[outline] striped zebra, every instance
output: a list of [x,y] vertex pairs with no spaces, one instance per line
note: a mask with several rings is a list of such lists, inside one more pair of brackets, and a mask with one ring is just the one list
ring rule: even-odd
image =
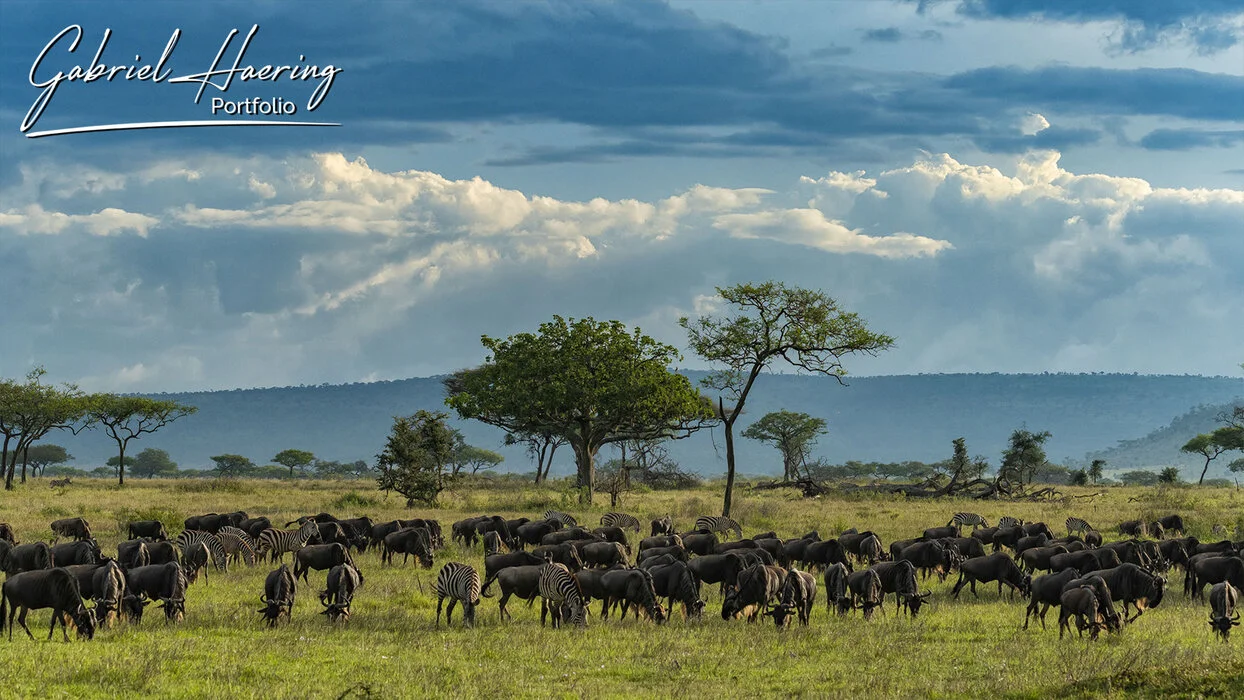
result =
[[628,529],[632,529],[638,533],[641,526],[637,518],[626,513],[614,512],[610,512],[602,516],[599,523],[603,527],[616,527]]
[[224,548],[226,556],[225,563],[225,572],[231,561],[241,560],[248,566],[254,566],[256,562],[256,550],[257,543],[244,531],[239,528],[228,526],[221,528],[217,535],[220,539]]
[[1024,520],[1008,516],[999,517],[998,524],[999,528],[1020,526],[1024,524]]
[[574,517],[565,513],[553,510],[549,510],[544,513],[544,520],[557,520],[567,527],[576,527],[578,524]]
[[952,519],[947,523],[947,527],[952,526],[960,528],[966,525],[971,525],[974,530],[980,527],[989,527],[987,521],[981,516],[974,513],[964,512],[954,513]]
[[447,627],[452,624],[452,612],[456,603],[461,601],[463,607],[464,627],[473,627],[475,622],[475,608],[480,603],[481,591],[480,575],[472,566],[458,562],[449,562],[442,567],[436,581],[436,591],[438,600],[436,625],[438,628],[443,601],[448,597],[449,603],[446,613]]
[[586,627],[586,608],[584,599],[578,583],[565,565],[548,561],[541,566],[538,584],[538,592],[542,599],[541,620],[543,627],[547,615],[551,612],[553,628],[559,628],[564,615],[568,615],[571,623],[579,627]]
[[734,520],[728,517],[722,516],[700,516],[695,522],[694,529],[715,533],[720,533],[724,534],[731,531],[735,532],[738,538],[742,539],[742,533],[741,526]]
[[1076,532],[1083,534],[1094,529],[1088,522],[1080,518],[1072,517],[1068,517],[1065,522],[1066,527],[1069,535]]
[[227,556],[222,542],[218,536],[209,532],[198,530],[185,530],[176,537],[176,545],[182,553],[183,564],[185,564],[186,554],[196,545],[202,543],[210,555],[214,568],[218,571],[225,571]]
[[260,533],[257,553],[261,561],[268,556],[275,563],[283,560],[283,555],[287,552],[294,552],[302,548],[313,538],[318,537],[319,530],[316,521],[308,521],[297,530],[280,530],[273,528],[269,528]]

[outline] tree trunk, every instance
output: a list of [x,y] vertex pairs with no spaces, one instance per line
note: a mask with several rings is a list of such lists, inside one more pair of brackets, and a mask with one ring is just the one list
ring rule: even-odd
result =
[[125,446],[124,442],[119,442],[120,449],[119,452],[119,463],[118,467],[119,485],[124,486],[124,474],[125,464],[124,460],[125,450]]
[[27,478],[27,467],[29,444],[23,449],[22,458],[22,464],[20,482],[25,485]]
[[7,466],[8,458],[8,448],[11,438],[7,434],[3,442],[3,447],[0,451],[0,472],[3,472],[6,477],[5,490],[13,490],[12,481],[11,477],[8,472]]
[[[736,412],[728,419],[723,420],[724,426],[727,462],[727,482],[725,490],[722,515],[726,518],[730,516],[732,501],[732,495],[735,478],[735,461],[733,435],[732,431],[734,419],[738,414],[736,406]],[[723,400],[719,396],[719,410],[722,416],[725,416]]]
[[1211,458],[1207,458],[1201,475],[1197,485],[1203,485],[1203,481],[1206,475],[1209,466],[1212,460]]
[[578,471],[578,486],[580,490],[580,505],[591,505],[594,486],[594,456],[588,446],[582,445],[575,448]]

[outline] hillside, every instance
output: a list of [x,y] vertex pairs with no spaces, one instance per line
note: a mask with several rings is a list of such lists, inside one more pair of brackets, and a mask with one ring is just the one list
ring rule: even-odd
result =
[[[1120,441],[1116,446],[1088,453],[1085,460],[1104,459],[1115,470],[1172,465],[1180,467],[1186,477],[1199,475],[1205,460],[1198,455],[1184,453],[1179,450],[1191,437],[1199,433],[1206,433],[1221,425],[1217,420],[1217,416],[1230,408],[1231,403],[1199,406],[1176,418],[1167,425],[1157,429],[1140,438]],[[1211,464],[1209,475],[1214,476],[1222,475],[1228,463],[1241,455],[1235,453],[1221,456]]]
[[[1125,440],[1146,442],[1145,436],[1193,408],[1244,398],[1244,380],[1229,377],[1048,374],[1034,375],[950,374],[850,378],[848,387],[831,379],[792,375],[767,375],[760,379],[747,406],[746,424],[781,407],[827,418],[830,430],[815,453],[832,461],[936,461],[949,455],[952,438],[966,436],[970,451],[996,461],[1012,429],[1023,426],[1054,433],[1047,447],[1052,460],[1079,457]],[[381,448],[394,415],[443,408],[441,383],[437,377],[371,383],[271,388],[159,395],[199,406],[199,413],[131,444],[131,454],[145,447],[165,448],[183,468],[210,467],[210,454],[239,453],[263,464],[280,450],[292,447],[310,450],[323,459],[370,461]],[[672,454],[686,467],[708,475],[725,471],[720,429],[673,444]],[[52,434],[46,440],[67,446],[79,467],[100,466],[116,448],[101,432],[90,431],[78,436]],[[455,422],[472,444],[500,450],[506,457],[505,470],[527,471],[530,465],[520,449],[501,447],[502,432],[476,422]],[[1207,425],[1191,420],[1169,427],[1170,439],[1136,454],[1166,465],[1179,458],[1178,445]],[[738,440],[740,470],[749,474],[781,471],[776,450],[743,439]],[[569,450],[559,454],[553,473],[571,472]],[[686,372],[696,382],[703,373]]]

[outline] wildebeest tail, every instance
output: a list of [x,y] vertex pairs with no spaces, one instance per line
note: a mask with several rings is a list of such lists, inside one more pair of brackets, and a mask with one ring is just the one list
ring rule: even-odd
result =
[[488,591],[490,585],[499,577],[500,570],[496,571],[485,582],[481,588],[481,595],[484,597],[493,597]]

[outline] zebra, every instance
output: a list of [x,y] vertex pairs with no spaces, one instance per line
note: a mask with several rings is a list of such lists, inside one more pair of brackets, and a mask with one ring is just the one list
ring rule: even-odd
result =
[[1016,518],[1009,516],[1001,516],[998,521],[998,528],[1015,527],[1023,525],[1025,521],[1022,519]]
[[176,537],[176,544],[182,553],[183,565],[187,554],[196,544],[202,543],[210,555],[214,568],[218,571],[226,570],[227,555],[221,539],[213,533],[197,530],[185,530]]
[[621,528],[633,529],[637,534],[640,530],[640,523],[638,519],[626,513],[614,512],[610,512],[602,516],[599,523],[603,527],[609,527],[613,526]]
[[452,612],[457,601],[462,602],[465,627],[473,627],[475,622],[475,608],[480,603],[481,591],[480,575],[472,566],[458,562],[449,562],[442,567],[436,581],[436,590],[438,601],[436,626],[439,627],[440,615],[444,598],[450,599],[446,615],[447,626],[451,625]]
[[549,510],[544,513],[544,520],[557,520],[567,527],[576,527],[578,524],[576,520],[573,516],[554,510]]
[[1080,518],[1074,517],[1068,517],[1065,522],[1066,527],[1069,535],[1075,532],[1086,533],[1089,531],[1094,529],[1088,522]]
[[266,556],[270,556],[273,562],[278,562],[282,561],[284,553],[297,551],[307,544],[311,540],[318,537],[318,525],[315,521],[311,520],[305,523],[297,530],[280,530],[273,528],[269,528],[260,533],[257,554],[261,560]]
[[734,531],[737,537],[742,538],[742,533],[741,526],[734,520],[728,517],[722,516],[700,516],[695,522],[694,529],[715,533],[726,533],[730,531]]
[[226,526],[221,528],[217,535],[221,541],[226,554],[225,565],[226,573],[229,562],[241,559],[248,567],[256,564],[255,542],[244,530],[230,526]]
[[547,615],[551,612],[553,628],[558,628],[565,613],[569,614],[570,622],[579,627],[586,627],[586,606],[579,584],[565,565],[552,562],[550,556],[541,567],[538,585],[538,592],[542,599],[541,620],[543,626]]
[[950,522],[947,523],[947,527],[952,526],[959,528],[965,525],[971,525],[974,530],[980,527],[989,527],[988,522],[981,516],[974,513],[960,512],[954,514]]

